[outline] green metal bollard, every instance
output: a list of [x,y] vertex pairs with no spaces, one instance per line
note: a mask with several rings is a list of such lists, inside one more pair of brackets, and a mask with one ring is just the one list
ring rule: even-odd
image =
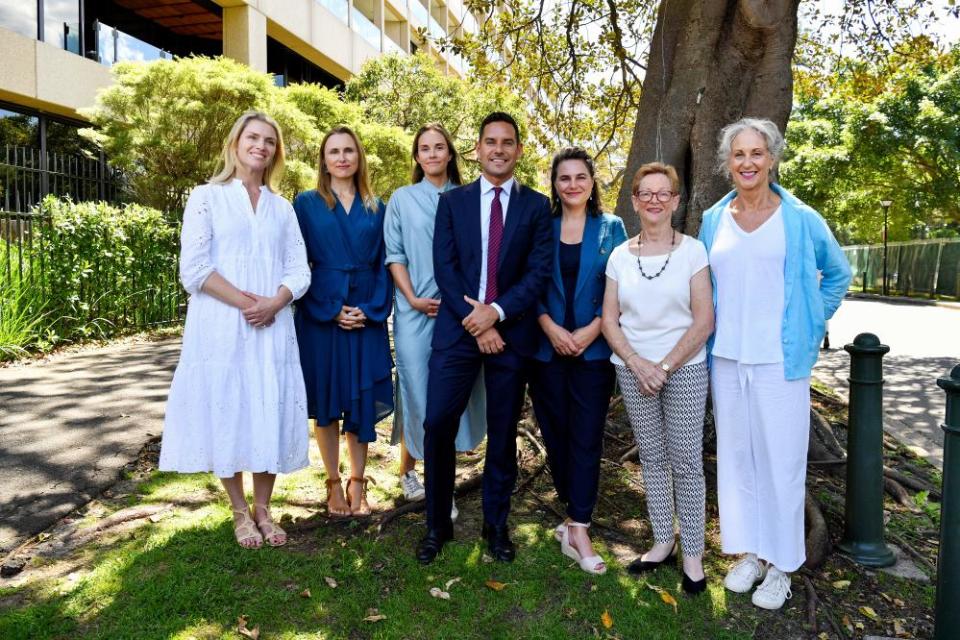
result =
[[954,640],[960,637],[960,567],[960,364],[952,369],[949,377],[939,378],[936,384],[946,391],[946,419],[942,427],[945,433],[944,440],[940,539],[937,567],[937,584],[935,614],[935,640]]
[[851,367],[849,399],[847,480],[845,512],[845,532],[839,548],[856,562],[869,567],[885,567],[895,563],[895,556],[884,541],[883,502],[883,487],[882,358],[889,350],[888,346],[881,344],[877,336],[863,332],[843,348],[851,355]]

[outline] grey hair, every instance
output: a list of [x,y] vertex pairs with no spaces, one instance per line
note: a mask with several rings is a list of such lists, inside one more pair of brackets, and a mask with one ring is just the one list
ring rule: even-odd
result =
[[785,147],[785,141],[783,135],[775,123],[768,119],[746,117],[724,127],[719,134],[719,143],[717,153],[717,168],[719,172],[726,176],[728,180],[732,178],[727,163],[730,154],[733,141],[739,134],[749,129],[755,131],[764,138],[767,148],[773,159],[773,165],[770,175],[773,180]]

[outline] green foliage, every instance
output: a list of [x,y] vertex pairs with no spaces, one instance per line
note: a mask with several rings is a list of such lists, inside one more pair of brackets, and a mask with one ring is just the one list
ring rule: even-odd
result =
[[879,62],[844,60],[830,74],[800,69],[796,74],[794,111],[787,130],[788,154],[781,170],[784,184],[825,215],[846,244],[882,241],[883,213],[879,201],[888,199],[894,202],[889,211],[889,240],[903,240],[930,235],[948,235],[960,225],[960,46],[944,54],[926,37],[907,41],[893,56]]
[[0,297],[0,359],[18,356],[29,350],[45,350],[64,342],[107,337],[174,317],[182,293],[177,278],[178,229],[160,211],[136,205],[115,207],[102,203],[74,203],[48,196],[34,212],[40,221],[33,227],[34,241],[21,249],[18,257],[28,268],[3,285]]
[[[18,273],[16,278],[0,287],[0,361],[12,360],[24,355],[41,340],[42,322],[46,317],[44,300],[39,287],[32,286],[29,270],[22,274]],[[15,246],[7,247],[6,243],[0,243],[0,265],[8,265],[16,263],[18,258]]]
[[113,67],[114,83],[98,95],[96,106],[81,112],[95,125],[83,133],[104,149],[113,164],[126,172],[138,203],[163,209],[176,208],[183,193],[212,175],[220,153],[222,142],[236,118],[245,110],[256,109],[270,113],[281,125],[291,156],[295,159],[315,142],[316,132],[309,118],[283,97],[269,74],[256,72],[244,65],[225,58],[190,57],[173,60],[158,60],[149,64],[121,63]]
[[[387,55],[370,60],[347,84],[345,90],[346,99],[359,105],[367,121],[393,125],[401,128],[412,136],[420,126],[428,122],[440,122],[450,133],[461,156],[461,167],[465,180],[473,180],[480,172],[473,153],[478,137],[479,126],[485,116],[494,111],[506,111],[517,119],[527,150],[518,164],[517,175],[524,183],[536,186],[540,183],[541,158],[537,150],[537,138],[531,138],[525,99],[509,90],[503,83],[469,81],[444,74],[430,57],[422,52],[411,56]],[[405,184],[409,179],[412,162],[409,144],[394,170],[399,174],[401,166]]]

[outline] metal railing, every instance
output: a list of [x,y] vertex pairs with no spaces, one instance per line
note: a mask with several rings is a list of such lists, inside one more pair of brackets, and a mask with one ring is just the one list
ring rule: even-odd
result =
[[[55,227],[53,219],[39,205],[46,196],[51,195],[77,202],[102,201],[119,206],[129,198],[122,175],[100,160],[71,154],[45,153],[36,148],[8,146],[0,147],[0,287],[36,304],[38,300],[46,311],[41,326],[43,330],[71,339],[77,331],[107,335],[181,320],[185,295],[179,283],[176,267],[176,242],[171,240],[167,258],[152,261],[137,259],[121,265],[118,253],[156,257],[155,239],[148,230],[130,226],[121,240],[123,251],[117,251],[117,239],[100,243],[93,237],[90,242],[105,249],[84,252],[85,246],[66,248],[58,241],[69,234]],[[17,304],[10,296],[0,295],[0,315]],[[179,215],[170,215],[168,224],[178,229]],[[65,279],[77,285],[64,290]]]
[[[889,242],[887,250],[887,288],[889,294],[898,296],[960,298],[960,238]],[[843,248],[853,272],[853,280],[850,286],[851,290],[866,292],[882,292],[884,279],[883,244],[850,246]]]

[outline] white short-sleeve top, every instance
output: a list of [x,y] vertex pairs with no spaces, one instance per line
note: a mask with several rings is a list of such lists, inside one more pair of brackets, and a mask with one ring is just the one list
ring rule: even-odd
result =
[[[641,275],[637,256],[629,251],[629,240],[614,249],[607,263],[606,276],[617,282],[620,311],[620,325],[632,349],[642,357],[658,363],[672,350],[693,322],[690,291],[690,279],[709,264],[705,247],[700,240],[678,233],[679,243],[674,249],[664,270],[659,276],[649,280]],[[639,257],[646,275],[657,274],[668,257],[664,255]],[[694,364],[706,360],[706,351],[704,346],[684,364]],[[613,353],[610,361],[623,366],[623,360]]]
[[728,208],[723,211],[709,257],[716,283],[716,329],[712,352],[714,356],[734,360],[744,364],[767,364],[783,362],[782,325],[784,321],[784,275],[786,252],[786,242],[783,215],[780,207],[758,228],[748,233],[737,224]]

